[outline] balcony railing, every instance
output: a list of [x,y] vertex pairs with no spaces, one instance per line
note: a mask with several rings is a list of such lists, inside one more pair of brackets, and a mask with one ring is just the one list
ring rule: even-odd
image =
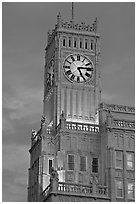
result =
[[126,128],[131,129],[135,129],[135,122],[134,121],[120,120],[113,120],[112,124],[114,128],[115,127]]
[[81,193],[88,194],[92,194],[92,187],[84,185],[69,183],[59,182],[58,191],[67,192],[81,194]]
[[[108,199],[108,187],[106,186],[102,186],[94,184],[89,185],[85,185],[73,183],[59,182],[55,183],[53,182],[51,186],[51,184],[47,186],[45,190],[42,192],[41,197],[42,195],[41,200],[46,200],[46,199],[49,194],[53,192],[54,193],[56,192],[58,194],[66,194],[78,196],[81,195],[83,196],[104,198]],[[54,187],[55,185],[56,187],[56,188]]]
[[59,182],[58,189],[58,191],[65,192],[80,194],[91,195],[101,196],[105,196],[108,197],[108,187],[104,186],[97,186],[97,184],[95,189],[91,183],[91,186],[87,185],[83,185],[79,184],[69,183]]
[[81,131],[92,132],[99,132],[99,125],[97,125],[91,124],[93,125],[89,124],[87,124],[72,122],[66,122],[66,129],[71,130]]

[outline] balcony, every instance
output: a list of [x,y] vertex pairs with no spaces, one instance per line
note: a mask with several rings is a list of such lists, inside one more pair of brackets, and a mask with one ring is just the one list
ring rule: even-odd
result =
[[[67,199],[71,197],[72,199],[73,200],[78,201],[79,198],[82,202],[83,201],[86,199],[88,199],[88,201],[98,200],[99,201],[109,201],[108,192],[108,187],[106,186],[99,185],[96,181],[96,180],[94,177],[90,185],[85,185],[77,183],[63,182],[59,182],[58,175],[57,171],[53,169],[50,176],[50,183],[41,194],[41,201],[53,201],[52,198],[51,200],[52,195],[56,197],[54,201],[64,201],[66,198],[66,201],[68,201]],[[57,198],[58,196],[58,200]]]
[[98,186],[94,184],[88,185],[83,185],[74,183],[58,182],[55,181],[55,184],[53,181],[53,183],[51,182],[42,193],[41,196],[41,201],[46,201],[51,194],[61,195],[64,196],[69,196],[67,195],[74,197],[74,196],[78,197],[88,197],[90,199],[94,198],[95,200],[98,199],[109,200],[108,195],[108,187],[106,186]]
[[56,130],[57,130],[58,133],[60,129],[63,128],[65,130],[78,131],[91,132],[98,133],[99,131],[99,125],[91,124],[87,124],[75,122],[61,121],[62,122],[58,125]]

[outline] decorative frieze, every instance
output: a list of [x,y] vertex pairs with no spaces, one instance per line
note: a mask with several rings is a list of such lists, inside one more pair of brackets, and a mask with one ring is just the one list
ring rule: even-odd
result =
[[99,108],[103,108],[102,109],[116,112],[120,112],[131,113],[135,113],[135,108],[134,107],[119,105],[113,104],[109,104],[101,103],[99,106]]

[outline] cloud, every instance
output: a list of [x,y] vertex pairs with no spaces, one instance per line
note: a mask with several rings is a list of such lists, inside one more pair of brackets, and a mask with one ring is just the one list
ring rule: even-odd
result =
[[9,134],[14,134],[15,132],[14,128],[11,122],[9,121],[11,120],[9,120],[4,116],[3,115],[2,124],[3,131],[7,132],[7,134],[11,133]]
[[7,202],[11,201],[10,202],[22,201],[26,200],[27,196],[27,170],[29,166],[28,148],[27,146],[21,147],[23,146],[9,145],[3,145],[3,189],[3,201]]
[[28,123],[32,124],[33,123],[34,123],[39,119],[36,117],[39,113],[40,115],[40,111],[42,104],[43,103],[40,103],[42,96],[42,90],[32,89],[24,89],[24,91],[22,86],[22,91],[14,92],[14,94],[11,94],[7,92],[3,94],[3,115],[7,110],[6,118],[4,118],[4,124],[3,128],[6,128],[6,124],[11,124],[11,121],[18,120],[26,119]]

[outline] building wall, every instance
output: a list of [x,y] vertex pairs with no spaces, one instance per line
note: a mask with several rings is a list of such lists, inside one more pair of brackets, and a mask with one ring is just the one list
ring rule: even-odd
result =
[[[111,190],[110,192],[110,196],[112,201],[129,201],[134,200],[134,194],[133,196],[131,195],[134,190],[135,175],[135,154],[135,143],[134,116],[134,112],[128,111],[128,107],[122,107],[125,108],[125,111],[121,109],[122,110],[115,110],[105,109],[100,110],[100,123],[102,124],[101,139],[102,159],[101,157],[102,165],[102,175],[107,175],[103,178],[106,178],[106,180],[103,179],[104,184],[107,183]],[[118,185],[121,185],[121,189],[119,191],[117,188]],[[129,160],[128,162],[128,157],[132,157],[130,162]],[[115,105],[116,107],[119,105]],[[118,157],[119,154],[119,159]],[[107,162],[104,161],[106,160]],[[130,186],[133,185],[132,187]],[[132,189],[129,188],[131,187]]]

